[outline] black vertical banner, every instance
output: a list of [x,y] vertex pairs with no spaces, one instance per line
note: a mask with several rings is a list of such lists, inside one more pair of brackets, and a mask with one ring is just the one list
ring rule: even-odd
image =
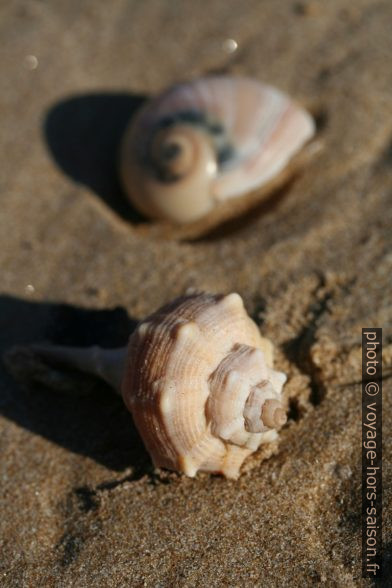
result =
[[362,328],[362,335],[362,578],[378,578],[382,576],[382,328]]

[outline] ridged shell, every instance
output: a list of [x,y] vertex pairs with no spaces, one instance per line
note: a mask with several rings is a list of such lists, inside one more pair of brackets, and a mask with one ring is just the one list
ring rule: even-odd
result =
[[[122,385],[123,397],[155,465],[182,472],[193,477],[198,470],[219,472],[230,478],[237,478],[243,460],[262,443],[276,439],[276,429],[261,424],[256,433],[251,432],[254,413],[252,391],[260,385],[264,391],[256,401],[259,420],[265,400],[279,400],[285,375],[272,370],[272,344],[261,336],[257,327],[247,314],[240,295],[217,296],[200,293],[178,298],[143,321],[130,338],[124,379]],[[248,421],[243,415],[248,400]]]
[[312,117],[285,94],[274,88],[252,79],[226,76],[213,76],[174,86],[152,100],[133,120],[125,134],[121,154],[121,175],[127,194],[136,207],[148,216],[174,223],[193,223],[222,209],[222,215],[228,217],[238,209],[238,201],[247,194],[257,191],[263,196],[270,186],[274,187],[288,164],[314,134],[315,126]]

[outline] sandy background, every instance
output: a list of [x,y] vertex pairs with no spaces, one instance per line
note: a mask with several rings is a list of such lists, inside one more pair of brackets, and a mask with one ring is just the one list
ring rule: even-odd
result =
[[[233,482],[202,474],[195,480],[154,470],[121,401],[93,382],[93,395],[63,395],[39,386],[22,388],[1,368],[0,426],[1,436],[1,585],[38,587],[215,586],[360,586],[360,408],[361,326],[384,326],[385,374],[391,373],[391,307],[392,71],[391,0],[339,0],[300,2],[271,0],[78,2],[62,2],[1,2],[0,14],[2,46],[0,264],[0,351],[39,340],[112,345],[124,343],[133,323],[190,286],[215,292],[238,291],[264,334],[277,344],[277,368],[289,374],[290,419],[282,434],[279,453]],[[159,241],[153,228],[128,207],[117,184],[113,159],[124,124],[145,97],[176,80],[222,68],[252,76],[280,87],[317,111],[323,151],[271,206],[220,232],[195,242]],[[384,525],[386,578],[391,577],[391,416],[390,381],[384,383]],[[239,50],[229,56],[221,45],[228,37],[237,40]],[[84,392],[89,386],[75,376],[75,391]]]

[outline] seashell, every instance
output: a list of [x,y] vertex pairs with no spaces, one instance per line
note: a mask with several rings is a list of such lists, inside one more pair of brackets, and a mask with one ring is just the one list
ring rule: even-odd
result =
[[150,101],[132,121],[125,133],[120,153],[120,173],[126,193],[136,208],[149,217],[174,224],[192,224],[204,219],[208,225],[213,225],[235,215],[266,196],[293,172],[287,166],[315,133],[315,125],[311,116],[281,91],[252,79],[226,76],[211,76],[173,86]]
[[82,370],[99,375],[120,391],[155,466],[182,472],[192,477],[199,471],[220,473],[229,478],[238,479],[243,461],[262,444],[277,440],[277,430],[287,421],[282,402],[282,388],[286,378],[284,374],[273,369],[273,347],[271,342],[261,336],[256,325],[247,314],[240,295],[233,293],[226,296],[203,293],[192,293],[176,299],[141,322],[131,336],[127,349],[103,350],[97,347],[86,349],[76,349],[60,347],[34,347],[45,358],[77,367]]

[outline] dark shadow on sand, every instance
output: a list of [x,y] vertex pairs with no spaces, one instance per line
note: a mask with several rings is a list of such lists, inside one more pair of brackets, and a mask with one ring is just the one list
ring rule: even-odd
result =
[[17,424],[75,453],[87,456],[113,470],[121,471],[130,466],[145,474],[151,470],[151,461],[133,424],[131,416],[124,405],[122,399],[101,382],[74,372],[59,372],[60,376],[68,378],[75,393],[69,394],[31,382],[25,378],[16,380],[6,370],[3,359],[7,351],[14,346],[27,347],[33,343],[48,341],[58,344],[84,346],[98,344],[104,347],[115,347],[125,345],[136,324],[121,307],[110,310],[89,310],[61,304],[31,302],[8,296],[0,296],[0,413]]
[[53,105],[46,115],[44,123],[44,134],[49,151],[59,167],[76,182],[87,186],[121,217],[133,223],[137,223],[143,220],[137,211],[131,207],[122,191],[118,175],[117,163],[120,143],[126,126],[145,100],[145,96],[135,94],[102,92],[69,97]]

